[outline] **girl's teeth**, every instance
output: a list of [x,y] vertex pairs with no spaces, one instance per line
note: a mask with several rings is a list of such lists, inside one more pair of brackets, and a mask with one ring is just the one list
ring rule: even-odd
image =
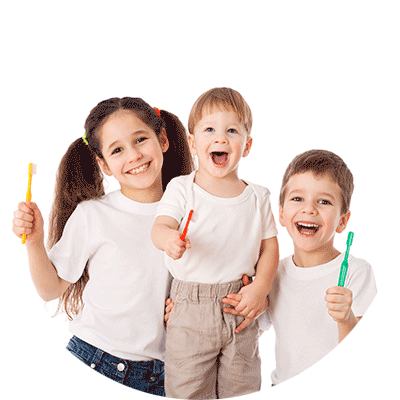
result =
[[130,170],[129,173],[135,175],[145,171],[146,170],[147,170],[150,165],[150,161],[149,163],[145,164],[138,168]]

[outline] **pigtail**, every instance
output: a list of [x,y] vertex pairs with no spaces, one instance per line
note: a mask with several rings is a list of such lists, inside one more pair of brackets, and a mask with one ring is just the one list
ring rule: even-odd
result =
[[[102,197],[105,193],[103,185],[103,176],[94,154],[84,142],[81,137],[71,144],[61,161],[59,167],[57,174],[54,200],[50,215],[49,230],[48,249],[52,248],[60,239],[67,221],[76,208],[78,204],[83,201]],[[70,321],[83,309],[82,294],[84,289],[89,278],[88,268],[86,264],[82,277],[75,283],[70,285],[60,298],[57,313],[61,310],[65,311]]]
[[166,153],[164,153],[164,160],[162,170],[162,178],[163,190],[165,191],[167,184],[175,177],[182,175],[188,175],[193,171],[194,167],[193,159],[190,152],[185,128],[177,116],[161,109],[160,116],[164,122],[167,136],[169,143],[169,147]]

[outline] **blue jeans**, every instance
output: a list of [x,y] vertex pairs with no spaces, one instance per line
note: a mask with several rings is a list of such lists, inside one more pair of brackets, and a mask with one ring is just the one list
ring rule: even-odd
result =
[[148,393],[165,397],[164,382],[164,363],[159,360],[146,361],[136,362],[119,358],[103,351],[87,343],[73,335],[66,348],[75,356],[93,369],[105,376],[129,387]]

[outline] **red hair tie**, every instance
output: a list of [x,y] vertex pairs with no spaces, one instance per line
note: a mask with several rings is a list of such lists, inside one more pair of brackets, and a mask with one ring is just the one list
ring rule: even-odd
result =
[[156,112],[159,117],[160,117],[160,110],[158,108],[154,107],[153,108]]

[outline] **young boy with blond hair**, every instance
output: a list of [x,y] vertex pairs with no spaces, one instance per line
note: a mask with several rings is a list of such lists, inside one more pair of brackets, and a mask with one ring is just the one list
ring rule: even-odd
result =
[[[279,203],[279,221],[287,230],[293,241],[295,254],[281,260],[269,297],[270,305],[268,311],[259,318],[260,329],[267,330],[272,323],[276,336],[275,354],[276,358],[276,368],[272,373],[271,379],[274,385],[282,382],[298,374],[322,358],[347,336],[364,314],[377,292],[372,268],[365,260],[349,256],[348,262],[349,266],[344,287],[337,286],[341,264],[345,254],[334,248],[334,238],[336,233],[341,233],[345,230],[350,217],[350,202],[354,187],[352,174],[342,159],[332,152],[321,150],[310,150],[295,157],[288,167],[283,178]],[[223,300],[228,304],[235,306],[240,297],[230,296],[231,300]]]
[[[165,384],[167,397],[208,399],[233,397],[259,391],[261,382],[260,360],[258,353],[258,324],[256,320],[237,335],[234,330],[244,318],[224,313],[221,300],[229,293],[241,293],[242,299],[237,308],[248,318],[254,318],[265,309],[265,303],[275,275],[279,258],[276,228],[270,205],[268,189],[242,180],[238,176],[238,168],[241,158],[249,154],[252,144],[251,132],[252,118],[250,108],[238,92],[227,88],[214,88],[205,93],[195,102],[189,117],[189,142],[192,154],[198,157],[198,169],[190,175],[176,178],[170,182],[160,203],[152,233],[152,238],[155,245],[166,253],[166,264],[174,279],[172,284],[171,297],[175,305],[168,322],[166,349],[166,373]],[[192,208],[194,212],[186,238],[181,239],[181,233]],[[242,274],[256,277],[249,286],[243,287]]]

